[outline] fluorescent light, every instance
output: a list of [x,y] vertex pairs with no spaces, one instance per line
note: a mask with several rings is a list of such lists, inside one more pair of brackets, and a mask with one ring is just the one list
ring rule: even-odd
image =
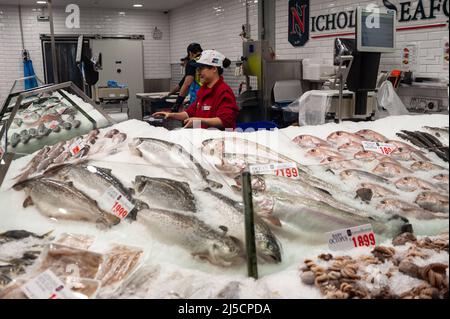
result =
[[47,1],[43,1],[40,0],[35,2],[38,4],[47,4]]
[[133,4],[133,7],[140,8],[144,6],[141,4]]

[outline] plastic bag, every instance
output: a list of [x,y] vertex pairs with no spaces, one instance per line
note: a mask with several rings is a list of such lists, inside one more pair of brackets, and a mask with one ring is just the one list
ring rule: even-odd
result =
[[396,93],[392,84],[390,81],[384,81],[381,85],[377,94],[377,98],[379,106],[385,109],[391,116],[400,115],[408,115],[409,113],[405,106],[399,97]]
[[331,98],[329,97],[330,93],[329,91],[314,90],[306,92],[299,98],[291,104],[285,109],[290,110],[288,111],[299,113],[299,126],[318,125],[325,124],[325,120],[326,114],[329,109],[331,105]]

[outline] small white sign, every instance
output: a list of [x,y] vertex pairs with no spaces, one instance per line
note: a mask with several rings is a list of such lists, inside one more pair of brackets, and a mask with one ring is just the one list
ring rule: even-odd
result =
[[396,148],[396,146],[392,144],[373,142],[367,141],[363,141],[362,144],[365,151],[369,151],[384,155],[390,155]]
[[253,165],[249,166],[250,173],[254,175],[265,175],[269,174],[291,178],[299,178],[299,172],[296,163],[290,162],[288,163],[275,163],[271,164]]
[[69,152],[70,152],[72,156],[76,156],[79,153],[84,149],[86,145],[85,144],[82,140],[78,140],[80,141],[75,142],[69,146]]
[[101,202],[104,203],[105,207],[111,207],[110,212],[116,216],[122,219],[126,218],[131,211],[133,210],[134,206],[125,196],[118,191],[115,187],[111,186],[103,195],[101,198]]
[[402,61],[402,70],[405,71],[411,71],[413,72],[417,71],[418,51],[418,45],[415,43],[411,43],[406,45],[405,46],[402,50],[401,54],[403,55],[401,57]]
[[46,271],[42,273],[22,286],[21,289],[29,299],[76,299],[74,295],[70,289],[70,285],[67,285],[50,270],[46,270]]
[[339,230],[327,233],[327,237],[328,243],[329,248],[334,251],[347,250],[364,247],[371,247],[376,246],[376,242],[375,235],[372,228],[372,225],[368,224],[367,225],[359,226],[351,228]]

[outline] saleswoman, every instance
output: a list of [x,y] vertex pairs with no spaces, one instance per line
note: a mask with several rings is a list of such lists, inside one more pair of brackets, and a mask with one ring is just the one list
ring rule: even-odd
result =
[[202,85],[197,94],[197,99],[189,107],[185,112],[174,113],[158,112],[153,115],[156,117],[163,117],[170,119],[184,121],[185,128],[193,128],[195,120],[201,123],[201,128],[208,128],[212,127],[220,129],[231,128],[236,129],[236,122],[239,111],[234,93],[231,89],[224,81],[222,76],[224,69],[231,65],[231,61],[218,51],[212,50],[205,50],[196,64],[199,72]]

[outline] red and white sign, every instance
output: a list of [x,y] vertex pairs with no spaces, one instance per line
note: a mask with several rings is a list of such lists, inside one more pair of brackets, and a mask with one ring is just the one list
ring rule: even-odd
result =
[[368,247],[372,247],[376,246],[376,239],[371,224],[366,224],[368,225],[359,226],[347,229],[343,229],[327,233],[328,245],[331,250],[336,251],[344,250],[348,250],[356,248]]
[[382,143],[366,141],[363,141],[362,144],[365,151],[369,151],[388,156],[389,155],[393,152],[395,151],[396,147],[395,145],[391,144]]
[[292,163],[276,163],[272,164],[254,165],[250,165],[249,169],[251,174],[256,175],[273,175],[295,179],[300,177],[299,171],[296,163],[290,162]]
[[133,210],[134,206],[125,196],[118,191],[115,187],[111,186],[104,194],[101,198],[101,200],[105,207],[110,207],[110,212],[121,219],[123,219],[127,217],[129,213]]
[[84,142],[80,140],[74,143],[69,146],[69,151],[73,157],[74,156],[75,156],[82,151],[85,147],[86,146]]

